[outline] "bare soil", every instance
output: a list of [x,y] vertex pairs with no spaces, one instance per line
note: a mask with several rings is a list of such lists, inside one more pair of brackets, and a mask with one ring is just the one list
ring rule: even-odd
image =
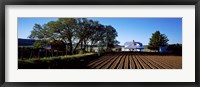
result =
[[122,52],[120,53],[109,53],[104,55],[99,58],[89,62],[87,65],[88,68],[97,69],[182,69],[182,56],[178,55],[163,55],[153,54],[136,53],[127,52]]

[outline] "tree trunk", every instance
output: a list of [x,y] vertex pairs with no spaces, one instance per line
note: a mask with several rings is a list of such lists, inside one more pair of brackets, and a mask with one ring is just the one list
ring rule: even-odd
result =
[[40,60],[40,50],[38,48],[38,57]]
[[66,56],[68,52],[68,48],[69,48],[67,43],[66,48],[64,51]]
[[73,51],[74,52],[75,52],[78,46],[82,41],[84,39],[79,40],[79,41],[76,45]]
[[71,39],[69,43],[69,47],[70,55],[74,54],[73,53],[73,48]]
[[88,45],[87,46],[86,44],[85,49],[88,53]]
[[81,41],[81,50],[83,47],[83,41]]
[[83,47],[84,51],[86,51],[86,48],[87,44],[85,39],[84,42],[84,49]]
[[53,49],[51,49],[51,54],[53,58]]
[[30,60],[32,57],[32,50],[29,58]]
[[90,52],[92,52],[93,46],[91,45],[93,45],[91,41],[90,50]]

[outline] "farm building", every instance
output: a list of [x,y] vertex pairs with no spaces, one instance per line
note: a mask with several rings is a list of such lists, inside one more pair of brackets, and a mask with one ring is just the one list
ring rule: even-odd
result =
[[122,47],[122,51],[139,51],[139,52],[143,51],[144,47],[143,49],[143,44],[139,42],[135,42],[134,39],[131,43],[131,41],[129,42],[125,42],[124,47]]
[[38,40],[30,39],[24,39],[18,38],[18,57],[21,58],[26,58],[41,57],[54,56],[63,55],[65,54],[66,46],[62,41],[54,41],[43,47],[39,48],[34,48],[33,44],[34,46],[34,43]]
[[[33,44],[38,40],[30,39],[24,39],[18,38],[18,47],[21,48],[33,48]],[[66,48],[64,42],[56,40],[56,41],[51,42],[50,44],[43,47],[43,49],[48,49],[46,50],[53,49],[63,49],[64,48],[65,49]]]
[[93,47],[93,51],[95,52],[99,52],[100,48],[99,50],[99,47]]
[[33,45],[36,40],[32,39],[24,39],[18,38],[18,47],[21,48],[33,48]]
[[163,53],[168,52],[167,50],[167,46],[160,46],[159,48],[159,52]]

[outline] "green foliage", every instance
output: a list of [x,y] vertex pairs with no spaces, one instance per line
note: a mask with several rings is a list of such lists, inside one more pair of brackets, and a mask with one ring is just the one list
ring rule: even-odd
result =
[[32,62],[33,63],[35,61],[51,61],[57,59],[61,59],[61,60],[65,59],[69,59],[80,58],[93,55],[98,55],[95,53],[88,53],[84,54],[78,54],[74,55],[60,56],[51,57],[37,58],[33,58],[25,60],[23,60],[19,59],[20,62],[24,61],[25,62]]
[[64,51],[66,48],[66,46],[64,42],[59,40],[54,40],[56,41],[49,42],[49,43],[53,49]]
[[[108,47],[112,47],[113,45],[118,44],[117,40],[114,39],[117,37],[117,32],[115,28],[111,26],[112,25],[106,26],[101,24],[97,21],[91,20],[89,20],[85,18],[60,18],[56,21],[51,21],[46,24],[43,25],[35,24],[32,31],[31,30],[31,35],[28,37],[31,38],[41,40],[47,40],[51,42],[57,41],[58,40],[64,42],[64,44],[68,47],[64,47],[72,54],[73,54],[79,46],[81,43],[81,48],[83,44],[83,41],[85,46],[89,43],[91,43],[91,45],[96,45],[100,43],[101,42],[105,44],[101,44]],[[37,48],[41,48],[44,44],[39,42],[36,42],[35,44]]]
[[38,40],[34,42],[33,47],[34,48],[38,49],[36,48],[42,48],[48,44],[48,43],[49,42],[45,41]]
[[168,51],[174,53],[178,54],[182,54],[182,44],[177,44],[179,43],[175,44],[170,44],[167,48]]
[[29,38],[35,38],[39,39],[44,38],[43,32],[44,33],[42,30],[43,28],[41,25],[37,24],[35,24],[32,31],[31,32],[31,36],[30,34]]
[[39,58],[35,58],[24,60],[19,59],[18,62],[18,68],[21,69],[43,69],[41,68],[46,69],[51,68],[51,69],[55,68],[53,69],[68,68],[79,68],[84,66],[84,62],[90,61],[98,57],[98,54],[94,53],[88,53],[86,54],[81,54],[73,55],[63,56],[51,57]]
[[109,49],[113,47],[114,47],[114,46],[118,41],[114,39],[118,36],[118,34],[115,28],[114,28],[110,25],[108,26],[106,26],[106,31],[105,36],[106,34],[105,40],[107,49]]
[[161,34],[159,31],[155,31],[157,32],[153,33],[151,38],[150,39],[149,46],[148,44],[148,49],[155,50],[159,51],[159,46],[166,46],[169,44],[167,42],[169,41],[166,35],[165,34]]

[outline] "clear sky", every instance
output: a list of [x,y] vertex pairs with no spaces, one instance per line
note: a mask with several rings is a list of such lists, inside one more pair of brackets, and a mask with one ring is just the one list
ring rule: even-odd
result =
[[[147,45],[149,43],[149,39],[155,31],[159,30],[162,34],[164,34],[168,37],[169,41],[168,43],[171,44],[182,43],[182,18],[87,18],[90,19],[97,20],[102,24],[107,25],[111,25],[117,30],[118,34],[117,40],[120,41],[120,45],[123,45],[126,41],[130,41],[135,40],[135,41],[143,43],[145,45]],[[31,31],[32,30],[35,23],[43,25],[44,24],[50,21],[54,21],[58,19],[56,18],[18,18],[18,38],[26,38],[30,35]]]

